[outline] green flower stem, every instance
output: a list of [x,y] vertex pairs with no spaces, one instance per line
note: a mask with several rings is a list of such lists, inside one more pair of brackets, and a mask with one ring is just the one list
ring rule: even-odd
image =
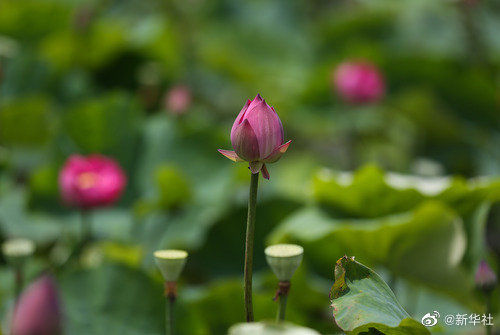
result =
[[259,177],[259,173],[251,174],[251,179],[249,195],[246,236],[245,255],[244,276],[244,296],[246,320],[248,322],[253,322],[254,318],[253,314],[252,295],[252,276],[253,256],[255,220],[258,185]]
[[281,294],[279,295],[278,310],[277,317],[277,321],[280,322],[285,320],[285,315],[287,299],[287,295]]
[[[492,293],[490,292],[489,291],[486,295],[486,316],[488,316],[491,314],[492,310]],[[493,326],[491,325],[485,325],[485,327],[486,335],[492,335],[493,333]]]
[[81,214],[81,243],[82,247],[88,242],[91,240],[92,236],[90,214],[88,211],[82,209]]
[[15,276],[15,297],[16,301],[18,300],[22,291],[23,284],[24,280],[24,277],[23,264],[19,264],[14,267]]
[[166,315],[165,313],[166,319],[166,335],[173,335],[174,333],[174,310],[175,298],[171,297],[167,297],[166,306]]
[[165,335],[174,335],[174,308],[175,302],[177,298],[177,281],[167,281],[164,283],[165,289],[166,306],[165,311]]

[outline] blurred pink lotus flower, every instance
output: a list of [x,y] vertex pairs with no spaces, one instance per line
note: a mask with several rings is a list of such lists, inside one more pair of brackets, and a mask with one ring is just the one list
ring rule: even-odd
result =
[[475,282],[477,287],[483,290],[488,291],[493,290],[497,283],[497,279],[496,275],[486,261],[482,260],[479,265],[476,272],[475,277]]
[[373,103],[378,101],[385,95],[385,84],[384,79],[377,67],[372,64],[363,61],[355,62],[349,61],[342,63],[335,69],[333,78],[336,91],[344,101],[355,104]]
[[112,159],[99,155],[91,155],[87,157],[77,155],[73,155],[68,158],[59,175],[59,187],[63,199],[67,204],[85,209],[109,205],[114,203],[118,199],[122,193],[126,184],[126,176],[124,172],[117,162]]
[[173,114],[178,115],[185,113],[189,107],[192,99],[191,92],[187,86],[179,85],[175,86],[168,91],[165,97],[165,106],[167,110]]
[[284,143],[284,134],[282,124],[274,108],[269,106],[262,97],[258,94],[252,101],[248,100],[237,117],[231,129],[231,141],[234,151],[219,149],[218,151],[226,157],[234,161],[245,161],[249,162],[250,169],[253,175],[262,171],[263,177],[267,179],[270,177],[265,164],[277,162],[287,150],[291,141]]
[[55,283],[50,276],[43,276],[28,287],[21,296],[15,308],[12,323],[11,335],[57,335],[62,333],[60,305]]

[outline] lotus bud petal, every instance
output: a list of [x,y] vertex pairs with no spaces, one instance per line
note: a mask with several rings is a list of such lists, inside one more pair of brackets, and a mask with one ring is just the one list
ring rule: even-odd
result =
[[33,241],[28,239],[20,238],[16,238],[14,239],[10,239],[2,244],[2,251],[8,261],[14,265],[24,261],[27,258],[33,254],[35,250],[35,245]]
[[61,316],[60,305],[55,283],[50,276],[44,276],[36,281],[23,292],[15,308],[12,324],[11,335],[57,335],[61,334]]
[[255,174],[262,171],[265,178],[269,179],[269,175],[266,168],[265,163],[273,163],[279,160],[289,147],[291,140],[284,144],[284,133],[282,124],[274,108],[268,105],[259,94],[252,101],[248,100],[238,115],[231,129],[231,141],[234,151],[224,150],[219,149],[219,152],[228,158],[234,161],[239,161],[243,160],[249,162],[249,169]]
[[379,101],[385,93],[385,84],[383,76],[375,66],[367,62],[352,62],[348,61],[340,64],[336,69],[334,73],[334,81],[335,89],[343,100],[350,103],[357,104],[371,103]]
[[159,250],[154,253],[155,261],[157,266],[161,272],[164,278],[165,282],[176,282],[178,279],[185,265],[187,259],[188,253],[183,250],[177,250],[169,249],[167,250]]
[[493,290],[497,283],[497,279],[496,275],[486,261],[482,260],[479,265],[476,272],[475,276],[475,280],[476,286],[480,289],[485,291],[489,291]]
[[293,275],[301,263],[303,256],[303,249],[301,246],[293,244],[278,244],[267,247],[265,250],[265,253],[267,262],[274,273],[277,277],[279,281],[290,281]]
[[66,204],[86,209],[110,205],[117,201],[124,189],[126,184],[126,176],[124,172],[117,162],[107,157],[99,155],[92,155],[87,157],[76,155],[72,155],[67,160],[59,175],[59,186],[62,197]]

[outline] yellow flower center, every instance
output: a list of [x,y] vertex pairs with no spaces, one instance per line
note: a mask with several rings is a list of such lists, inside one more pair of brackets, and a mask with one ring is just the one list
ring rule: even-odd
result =
[[77,178],[77,185],[82,189],[87,189],[92,187],[96,184],[98,176],[94,173],[92,172],[85,172],[80,174]]

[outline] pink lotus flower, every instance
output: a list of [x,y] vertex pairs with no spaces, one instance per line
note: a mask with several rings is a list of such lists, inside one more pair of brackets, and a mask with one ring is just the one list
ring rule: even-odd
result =
[[475,282],[477,287],[486,291],[493,290],[497,282],[497,278],[495,274],[491,268],[486,261],[482,260],[479,265],[475,275]]
[[370,103],[379,101],[385,93],[385,84],[383,76],[374,65],[366,62],[344,62],[337,67],[334,73],[334,84],[338,93],[343,100],[350,103],[359,104]]
[[218,151],[226,157],[234,161],[246,161],[250,163],[249,166],[252,173],[255,174],[261,171],[265,179],[269,179],[269,174],[265,164],[277,162],[287,150],[291,141],[284,143],[284,134],[282,124],[274,108],[269,106],[262,97],[258,94],[252,101],[248,100],[237,117],[231,129],[231,141],[234,151],[218,149]]
[[57,335],[62,333],[60,308],[58,296],[55,284],[52,278],[48,276],[44,276],[36,281],[23,292],[15,308],[12,324],[11,335]]
[[191,103],[192,98],[191,93],[188,87],[179,85],[170,89],[167,93],[165,97],[165,102],[167,110],[173,114],[179,115],[185,113],[189,107]]
[[60,172],[59,179],[59,185],[61,194],[64,201],[70,205],[86,209],[109,205],[113,203],[119,198],[123,191],[126,184],[126,177],[121,167],[112,159],[99,155],[91,155],[87,157],[76,155],[72,155],[68,159]]

